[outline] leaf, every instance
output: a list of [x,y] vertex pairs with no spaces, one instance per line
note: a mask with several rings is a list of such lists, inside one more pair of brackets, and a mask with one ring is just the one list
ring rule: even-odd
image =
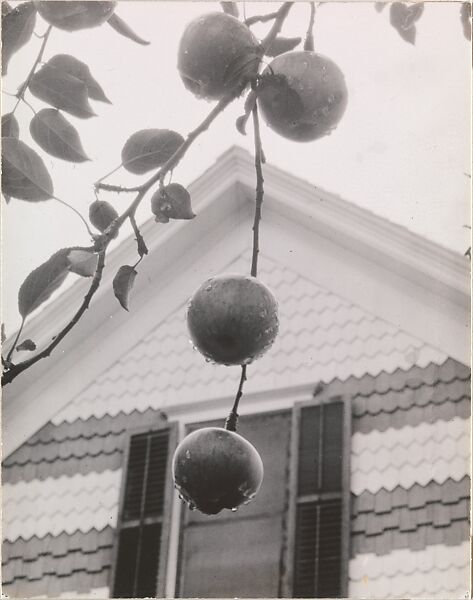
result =
[[236,2],[225,1],[221,1],[220,4],[224,12],[236,18],[240,17],[239,16],[239,12],[238,7]]
[[1,124],[1,129],[2,137],[8,137],[19,138],[19,127],[18,122],[16,118],[13,113],[8,113],[4,115],[3,114]]
[[53,197],[53,183],[44,163],[40,156],[23,142],[11,137],[6,138],[2,138],[2,190],[3,194],[19,199],[31,201],[39,201],[46,200]]
[[85,63],[70,55],[64,54],[58,54],[51,58],[47,64],[69,75],[78,79],[84,83],[87,89],[87,93],[88,97],[94,100],[111,104],[111,102],[105,94],[101,86],[92,75],[89,68]]
[[301,41],[301,37],[287,38],[280,36],[282,37],[276,37],[270,45],[265,52],[265,55],[272,57],[274,57],[286,52],[292,50],[298,46]]
[[83,162],[89,160],[84,151],[77,131],[56,109],[43,109],[34,116],[30,123],[30,132],[32,137],[39,146],[51,155],[72,162]]
[[36,350],[36,344],[30,339],[26,339],[16,347],[17,352],[18,351],[32,351]]
[[375,2],[375,10],[379,13],[387,6],[387,2]]
[[107,22],[113,29],[123,36],[128,38],[137,43],[143,45],[148,45],[151,43],[145,40],[136,34],[129,26],[126,22],[117,15],[113,14],[111,18]]
[[151,199],[152,211],[155,216],[156,222],[167,223],[171,219],[185,220],[192,219],[196,216],[192,210],[190,194],[181,184],[173,183],[157,191]]
[[463,27],[463,32],[467,40],[471,42],[471,31],[472,27],[471,23],[472,13],[472,7],[470,2],[463,2],[461,6],[460,13],[461,22]]
[[404,40],[411,44],[415,44],[416,32],[415,22],[419,19],[423,12],[424,8],[423,2],[419,2],[414,4],[392,3],[390,10],[390,23]]
[[98,255],[88,250],[76,249],[71,249],[67,255],[67,259],[70,271],[83,277],[92,277],[95,273],[98,261]]
[[130,172],[136,174],[142,174],[159,167],[165,163],[177,150],[184,143],[184,138],[178,133],[174,131],[166,129],[147,129],[136,132],[128,139],[123,147],[121,156],[123,167]]
[[36,18],[36,10],[33,2],[26,2],[19,5],[5,14],[3,11],[3,1],[2,3],[2,72],[6,75],[11,57],[22,47],[28,42],[32,35],[34,29]]
[[58,289],[69,273],[69,264],[67,259],[70,249],[66,248],[58,251],[54,254],[45,262],[31,272],[26,278],[19,289],[18,298],[18,304],[20,315],[24,318],[48,299],[54,291]]
[[125,265],[120,267],[113,281],[113,287],[114,293],[120,304],[124,309],[128,311],[129,294],[133,286],[137,272],[133,266]]
[[46,63],[42,68],[33,75],[29,85],[29,89],[32,94],[55,108],[63,110],[79,118],[89,118],[95,115],[88,101],[88,89],[84,82],[61,69]]

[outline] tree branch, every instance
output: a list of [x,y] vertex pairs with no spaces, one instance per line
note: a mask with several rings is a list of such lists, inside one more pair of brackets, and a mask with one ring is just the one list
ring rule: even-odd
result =
[[99,254],[98,262],[91,285],[80,306],[71,320],[45,349],[29,359],[23,362],[12,366],[9,370],[5,371],[2,377],[2,386],[12,382],[17,376],[40,360],[49,356],[53,350],[77,323],[83,314],[88,308],[91,300],[98,288],[100,284],[105,263],[105,250]]
[[255,210],[253,229],[253,247],[251,269],[251,275],[256,277],[257,273],[257,266],[259,250],[259,225],[261,220],[263,196],[264,196],[264,181],[262,169],[262,163],[263,153],[260,132],[258,112],[256,103],[252,111],[253,116],[255,155],[255,167],[257,179],[256,187]]
[[[235,99],[242,93],[246,86],[246,81],[219,101],[202,122],[190,132],[179,148],[157,172],[145,182],[135,188],[128,188],[101,183],[103,178],[94,185],[96,191],[101,189],[118,192],[137,192],[137,196],[130,205],[109,227],[101,236],[94,236],[94,250],[99,253],[99,259],[91,285],[80,307],[71,320],[45,349],[26,361],[11,366],[2,376],[2,384],[6,385],[22,372],[40,360],[49,356],[52,351],[77,323],[87,308],[101,281],[107,247],[125,221],[129,218],[137,237],[139,252],[147,246],[140,244],[141,236],[134,217],[137,209],[146,194],[156,182],[161,182],[167,173],[175,168],[197,137],[207,130],[219,114]],[[256,276],[257,268],[259,225],[263,195],[263,180],[261,164],[263,160],[256,104],[253,110],[256,152],[255,163],[258,178],[254,231],[253,254],[251,274]],[[260,45],[259,52],[262,56],[279,32],[293,2],[285,2],[273,16],[274,22],[269,32]],[[14,109],[16,109],[26,90],[37,66],[42,58],[52,27],[49,27],[44,36],[39,53],[27,78],[18,94],[18,101]],[[234,407],[235,415],[242,392],[243,383],[246,379],[246,365],[243,365],[240,383]]]
[[259,23],[264,23],[273,20],[277,17],[278,13],[278,11],[274,11],[276,12],[265,14],[267,15],[257,15],[247,18],[244,22],[248,27],[254,24]]
[[48,39],[52,30],[52,25],[50,25],[43,36],[43,40],[41,44],[39,52],[27,77],[25,81],[20,87],[16,95],[18,99],[11,113],[12,114],[14,113],[19,104],[23,99],[25,93],[29,85],[31,79],[38,65],[41,61],[43,56]]

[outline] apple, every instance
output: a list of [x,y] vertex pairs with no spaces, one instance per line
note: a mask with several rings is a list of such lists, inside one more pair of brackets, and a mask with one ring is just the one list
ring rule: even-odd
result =
[[257,54],[258,42],[248,27],[231,15],[221,12],[206,14],[195,19],[188,24],[180,41],[178,52],[178,69],[185,87],[198,97],[210,100],[220,99],[238,87],[241,82],[248,81],[251,77],[256,75],[260,60]]
[[253,499],[261,486],[264,471],[261,457],[253,445],[240,435],[235,432],[216,427],[207,427],[192,432],[179,444],[174,454],[172,467],[175,486],[183,500],[187,502],[191,510],[195,508],[205,514],[213,515],[218,513],[223,509],[235,509]]
[[329,134],[337,125],[345,112],[348,94],[343,73],[333,61],[326,57],[311,51],[291,51],[277,56],[268,66],[263,73],[257,91],[258,104],[264,121],[276,132],[287,139],[303,142],[312,141]]
[[267,286],[254,277],[231,273],[220,275],[206,280],[193,295],[189,303],[187,313],[187,325],[193,344],[208,360],[219,364],[232,365],[249,364],[264,354],[272,345],[278,332],[278,307],[276,299]]

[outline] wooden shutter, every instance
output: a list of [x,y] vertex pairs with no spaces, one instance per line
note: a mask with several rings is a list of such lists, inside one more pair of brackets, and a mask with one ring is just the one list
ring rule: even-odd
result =
[[[181,534],[179,580],[178,596],[186,598],[193,597],[215,598],[254,597],[274,598],[281,595],[281,564],[289,498],[287,477],[289,469],[292,411],[288,410],[240,417],[237,431],[255,445],[261,455],[264,466],[264,477],[261,489],[255,499],[235,512],[225,510],[214,516],[208,516],[184,507]],[[211,425],[222,426],[222,421],[198,424],[195,428]]]
[[347,571],[349,532],[349,467],[350,429],[349,408],[342,399],[337,398],[320,404],[298,407],[295,412],[296,424],[297,451],[293,466],[296,472],[296,490],[292,504],[294,513],[292,595],[296,597],[345,597],[347,589]]
[[113,597],[123,597],[134,598],[163,596],[164,587],[165,551],[167,544],[167,528],[172,492],[170,465],[175,437],[168,428],[154,431],[145,431],[129,436],[128,453],[125,464],[117,532],[113,581]]

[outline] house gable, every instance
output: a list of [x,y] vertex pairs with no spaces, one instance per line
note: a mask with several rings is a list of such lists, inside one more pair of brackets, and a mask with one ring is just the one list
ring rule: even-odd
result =
[[[295,277],[346,302],[377,321],[378,335],[383,328],[407,336],[394,351],[402,354],[404,363],[393,360],[386,370],[430,360],[438,362],[449,356],[468,362],[468,265],[462,258],[268,165],[265,169],[265,199],[261,237],[264,256],[281,270],[275,277],[277,287],[282,271],[289,270],[282,277]],[[254,177],[252,161],[246,152],[233,147],[190,188],[198,218],[188,223],[178,222],[162,228],[149,221],[141,228],[151,252],[140,267],[133,294],[130,314],[125,314],[113,298],[110,283],[119,265],[127,263],[134,252],[134,239],[127,240],[109,256],[104,282],[88,313],[52,357],[39,363],[7,387],[4,394],[4,454],[8,455],[46,422],[59,416],[65,407],[102,381],[100,375],[118,363],[122,365],[129,390],[139,404],[140,390],[132,391],[143,374],[133,375],[133,349],[157,327],[172,327],[181,319],[181,338],[186,335],[182,309],[191,293],[205,278],[228,268],[234,260],[248,252],[254,193]],[[69,318],[71,305],[80,301],[88,283],[80,281],[31,321],[28,332],[40,347],[50,335],[50,323],[54,321],[58,328]],[[262,373],[270,361],[270,355],[257,363],[247,389],[254,395],[278,385],[297,393],[303,379],[292,378],[296,370],[310,369],[311,381],[330,377],[327,373],[319,376],[311,364],[301,367],[306,357],[288,352],[293,341],[281,338],[286,345],[284,385],[273,380],[258,384],[258,368]],[[208,380],[217,381],[220,393],[232,395],[235,379],[226,368],[217,369],[205,364],[193,370],[207,374],[199,397],[209,399]],[[347,357],[366,354],[363,342],[356,344],[345,339]],[[428,349],[430,359],[415,354],[420,347]],[[385,352],[387,342],[378,337],[379,354]],[[319,294],[313,291],[306,297],[309,304]],[[337,373],[335,368],[333,376],[349,377],[353,372]],[[152,388],[152,367],[146,384]],[[129,366],[120,363],[126,355],[130,358]],[[281,309],[284,315],[284,300],[280,297]],[[378,355],[372,344],[369,352]]]

